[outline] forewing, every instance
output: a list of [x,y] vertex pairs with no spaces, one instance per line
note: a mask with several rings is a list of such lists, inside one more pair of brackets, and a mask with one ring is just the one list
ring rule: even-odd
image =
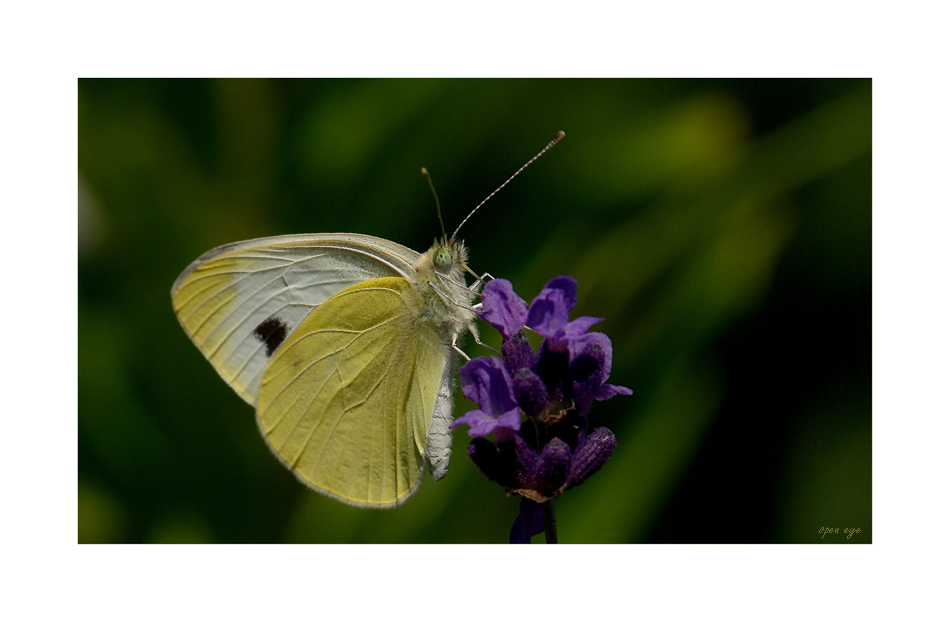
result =
[[273,356],[265,372],[258,405],[258,423],[272,450],[303,482],[320,491],[354,505],[378,507],[397,505],[415,490],[421,481],[425,461],[426,439],[440,386],[443,382],[448,351],[435,330],[420,320],[421,299],[413,286],[403,278],[383,278],[355,285],[331,298],[309,315]]
[[370,236],[351,234],[312,234],[264,238],[222,246],[206,253],[187,268],[176,281],[172,289],[173,307],[184,330],[222,377],[247,403],[256,404],[263,373],[269,358],[313,309],[341,290],[360,282],[379,277],[406,276],[419,254],[393,242]]

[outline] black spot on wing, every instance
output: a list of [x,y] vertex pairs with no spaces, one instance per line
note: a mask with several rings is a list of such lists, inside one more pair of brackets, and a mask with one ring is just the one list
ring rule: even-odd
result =
[[288,333],[288,327],[284,322],[277,318],[272,317],[266,320],[254,329],[254,335],[262,342],[266,344],[266,353],[269,358],[286,338]]

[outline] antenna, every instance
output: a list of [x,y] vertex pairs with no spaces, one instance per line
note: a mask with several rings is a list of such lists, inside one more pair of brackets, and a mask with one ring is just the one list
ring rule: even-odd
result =
[[445,240],[446,238],[443,220],[442,220],[440,204],[434,185],[426,168],[422,166],[421,173],[425,180],[427,181],[435,200],[437,208],[437,212],[442,232],[442,239]]
[[564,131],[559,131],[551,141],[536,155],[527,162],[506,181],[502,184],[471,211],[452,234],[451,239],[454,239],[458,232],[471,216],[485,203],[530,165],[560,141],[565,135]]

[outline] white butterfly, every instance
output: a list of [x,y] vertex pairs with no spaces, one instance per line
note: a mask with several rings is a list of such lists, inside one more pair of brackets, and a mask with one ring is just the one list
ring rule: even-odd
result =
[[[256,410],[258,424],[266,442],[281,462],[308,486],[350,504],[367,507],[397,506],[418,488],[427,462],[436,481],[446,474],[450,455],[454,373],[458,362],[457,340],[466,330],[476,336],[472,304],[481,280],[466,286],[467,248],[452,234],[421,254],[386,239],[357,234],[314,234],[278,236],[228,244],[205,253],[184,270],[172,287],[173,308],[185,332],[228,384]],[[563,137],[563,132],[499,188],[503,186]]]

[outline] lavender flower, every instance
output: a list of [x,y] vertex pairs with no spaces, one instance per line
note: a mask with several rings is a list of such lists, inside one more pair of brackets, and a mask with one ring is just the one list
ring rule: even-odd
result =
[[479,405],[482,409],[470,411],[455,421],[450,427],[453,428],[464,424],[470,426],[469,435],[475,437],[485,437],[492,432],[499,441],[509,441],[519,429],[521,422],[520,414],[511,387],[511,381],[500,359],[493,357],[472,359],[459,372],[463,392],[467,398]]
[[564,351],[572,341],[582,337],[591,326],[602,321],[604,319],[584,316],[569,322],[568,317],[570,312],[576,304],[577,294],[577,282],[570,276],[560,276],[551,280],[532,303],[528,311],[526,325],[546,338],[546,345],[549,351]]
[[[474,438],[467,453],[486,476],[522,498],[521,511],[511,531],[510,542],[529,542],[531,536],[544,530],[541,505],[586,480],[605,464],[617,443],[612,431],[602,427],[587,435],[587,417],[592,401],[633,393],[630,389],[606,383],[612,365],[612,345],[605,334],[587,331],[602,319],[582,316],[570,322],[569,315],[577,300],[577,282],[567,275],[552,279],[528,307],[515,293],[509,281],[497,279],[486,284],[479,316],[501,332],[503,360],[493,357],[473,359],[458,370],[464,394],[480,407],[458,418],[452,427],[469,425],[468,435]],[[526,326],[545,337],[537,353],[532,348],[524,332]],[[529,425],[522,425],[522,414]]]

